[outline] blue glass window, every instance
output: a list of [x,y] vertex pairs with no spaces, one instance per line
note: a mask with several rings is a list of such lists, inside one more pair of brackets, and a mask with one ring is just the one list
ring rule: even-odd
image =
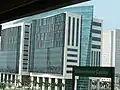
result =
[[77,19],[77,26],[76,37],[76,46],[78,46],[78,40],[79,28],[79,19]]
[[92,40],[95,41],[101,41],[101,38],[96,37],[92,37]]
[[74,45],[74,37],[75,25],[75,18],[73,18],[73,23],[72,27],[73,25],[72,29],[73,27],[72,32],[72,45]]
[[92,22],[92,25],[96,26],[100,26],[101,28],[101,23],[97,22]]
[[71,21],[71,17],[67,18],[69,19],[68,22],[68,45],[70,45],[70,31]]
[[77,60],[75,60],[67,59],[67,62],[76,62],[77,64]]
[[101,46],[99,45],[92,45],[92,48],[101,49]]
[[75,49],[68,48],[67,50],[70,51],[76,51],[77,52],[79,50]]
[[92,29],[92,33],[94,33],[101,34],[101,30],[98,30]]
[[72,73],[72,71],[67,71],[67,73]]
[[73,57],[77,57],[77,55],[71,54],[67,54],[67,56]]

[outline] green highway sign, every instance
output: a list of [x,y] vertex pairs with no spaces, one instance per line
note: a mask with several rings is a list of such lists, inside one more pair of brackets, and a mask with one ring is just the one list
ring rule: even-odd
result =
[[111,90],[114,90],[114,67],[90,67],[86,66],[88,67],[84,66],[73,66],[72,80],[74,81],[72,81],[73,85],[72,83],[73,89],[74,90],[75,80],[75,76],[86,77],[102,77],[111,78]]
[[111,77],[113,72],[113,69],[115,68],[103,67],[74,67],[74,73],[76,76],[80,76],[78,75],[86,77],[90,76],[93,77],[91,76],[96,77]]

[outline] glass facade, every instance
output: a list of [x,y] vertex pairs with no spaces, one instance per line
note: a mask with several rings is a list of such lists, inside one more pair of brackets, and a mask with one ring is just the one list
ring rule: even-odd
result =
[[[81,39],[80,43],[81,42],[80,57],[80,66],[90,66],[90,62],[91,44],[92,37],[91,39],[92,34],[91,36],[92,32],[92,28],[93,14],[93,6],[76,6],[78,7],[74,7],[64,8],[58,9],[43,13],[39,14],[29,17],[27,17],[18,22],[24,21],[25,22],[30,22],[34,19],[45,17],[47,17],[47,16],[61,13],[66,12],[70,12],[74,13],[79,14],[82,16],[82,26],[81,30],[82,28],[81,35]],[[81,82],[79,79],[78,84],[78,90],[88,90],[88,78],[84,78],[82,79],[81,77]],[[69,44],[69,35],[68,37],[68,46]],[[72,18],[67,19],[70,21]],[[69,23],[68,24],[70,27],[70,23]],[[76,44],[79,45],[77,44],[78,42],[77,40]],[[69,34],[69,30],[68,28],[68,32]],[[78,26],[77,26],[78,28],[80,27]],[[79,26],[79,23],[78,24]],[[86,82],[83,82],[84,81]]]
[[[91,42],[91,36],[92,30],[91,26],[92,28],[93,14],[93,6],[79,6],[75,7],[63,8],[58,9],[43,13],[39,14],[29,17],[27,17],[21,20],[21,21],[15,22],[17,23],[22,21],[26,22],[31,22],[33,19],[45,17],[52,15],[61,13],[66,12],[70,12],[74,13],[79,14],[82,16],[82,28],[81,39],[82,37],[81,42],[81,53],[80,57],[81,55],[80,64],[82,66],[89,66],[90,64],[90,58]],[[69,22],[71,19],[72,18],[69,18]]]
[[17,27],[8,28],[1,31],[1,44],[0,59],[0,72],[8,72],[17,73],[19,69],[19,60],[20,46],[21,29],[21,26],[17,26]]
[[65,23],[65,14],[60,14],[46,18],[38,19],[32,21],[31,38],[31,44],[30,48],[31,52],[30,61],[30,71],[42,73],[47,73],[58,74],[62,74],[63,64],[63,55],[64,39]]

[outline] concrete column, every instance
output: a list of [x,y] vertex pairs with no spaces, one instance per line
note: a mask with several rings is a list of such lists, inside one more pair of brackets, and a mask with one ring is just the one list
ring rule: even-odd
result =
[[9,74],[7,74],[7,80],[6,78],[7,81],[6,82],[8,83],[9,78],[8,80]]
[[19,85],[20,87],[21,85],[22,79],[22,75],[18,75]]
[[[45,86],[43,84],[42,86],[42,90],[45,90]],[[43,76],[42,81],[43,82],[45,82],[45,78]]]
[[[50,77],[48,82],[51,84],[51,79]],[[50,87],[49,85],[48,90],[51,90],[51,86]]]
[[97,89],[95,90],[100,90],[100,81],[101,80],[97,79]]
[[10,84],[12,84],[13,79],[13,75],[11,74],[10,80]]
[[[58,84],[58,80],[59,79],[55,78],[55,83]],[[55,86],[55,90],[58,90],[58,86]]]
[[15,74],[15,81],[14,85],[16,86],[16,84],[17,76]]
[[64,86],[62,86],[62,90],[65,90],[65,79],[62,79],[62,84],[63,82]]
[[5,74],[3,74],[3,83],[5,83]]
[[77,90],[77,79],[75,79],[75,85],[74,90]]
[[1,81],[1,72],[0,74],[0,83]]
[[38,85],[39,81],[39,77],[37,77],[37,82],[36,89],[39,89],[39,83]]
[[32,75],[31,77],[31,88],[33,88],[33,79],[34,79]]

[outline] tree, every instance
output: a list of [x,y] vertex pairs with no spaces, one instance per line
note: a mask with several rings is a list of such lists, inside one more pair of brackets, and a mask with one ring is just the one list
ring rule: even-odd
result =
[[4,90],[6,88],[6,84],[4,83],[0,83],[0,88]]

